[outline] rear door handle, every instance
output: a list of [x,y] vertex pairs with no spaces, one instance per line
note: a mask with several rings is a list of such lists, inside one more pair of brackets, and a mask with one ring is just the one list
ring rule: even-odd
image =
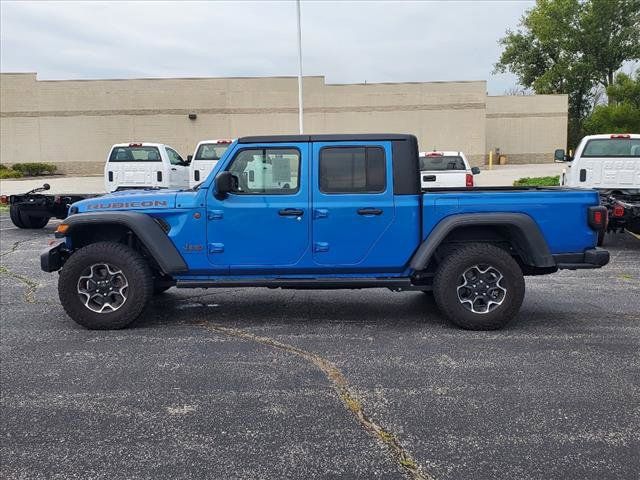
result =
[[300,209],[286,208],[288,209],[285,209],[279,210],[279,215],[282,216],[290,216],[299,217],[303,215],[304,211]]
[[435,175],[426,175],[424,176],[423,177],[423,181],[429,182],[437,180]]
[[362,208],[357,210],[358,215],[368,216],[371,215],[381,215],[384,211],[380,209],[370,208]]

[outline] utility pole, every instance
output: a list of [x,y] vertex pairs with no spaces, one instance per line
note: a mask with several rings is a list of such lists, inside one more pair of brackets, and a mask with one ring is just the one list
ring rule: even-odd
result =
[[303,89],[302,56],[301,33],[301,17],[300,0],[296,0],[297,18],[297,30],[298,52],[299,69],[298,78],[298,92],[299,114],[299,133],[303,134],[304,129],[303,122]]

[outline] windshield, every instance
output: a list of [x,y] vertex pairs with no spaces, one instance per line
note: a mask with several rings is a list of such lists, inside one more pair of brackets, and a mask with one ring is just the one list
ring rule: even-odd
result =
[[615,138],[613,139],[593,139],[588,141],[581,156],[583,157],[640,157],[640,139]]
[[158,148],[154,147],[128,147],[114,147],[110,155],[109,162],[162,162]]
[[198,148],[195,155],[194,160],[219,160],[231,144],[201,144]]
[[459,156],[428,156],[424,157],[420,157],[420,171],[433,171],[456,170],[466,170],[464,160]]

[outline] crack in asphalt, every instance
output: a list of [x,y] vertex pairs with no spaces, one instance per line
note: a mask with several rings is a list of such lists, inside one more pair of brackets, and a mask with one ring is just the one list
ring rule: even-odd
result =
[[8,250],[4,252],[0,253],[0,257],[3,257],[10,254],[15,252],[21,244],[26,242],[30,240],[20,240],[22,241],[17,241],[13,243],[12,247]]
[[311,363],[319,369],[331,383],[345,407],[351,412],[362,427],[385,445],[394,461],[411,480],[434,480],[433,476],[423,470],[403,446],[396,435],[387,430],[367,415],[362,404],[339,368],[330,361],[319,355],[268,337],[258,336],[240,329],[227,327],[209,322],[202,322],[197,324],[206,328],[211,331],[254,342],[287,352],[298,356]]
[[25,285],[24,297],[26,302],[31,303],[35,303],[34,295],[37,288],[38,284],[29,278],[14,272],[10,270],[4,265],[0,265],[0,274],[3,274],[13,278],[21,282]]

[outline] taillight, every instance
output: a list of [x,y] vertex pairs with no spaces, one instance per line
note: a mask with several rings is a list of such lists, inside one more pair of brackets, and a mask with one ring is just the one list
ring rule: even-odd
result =
[[114,172],[110,171],[108,173],[108,180],[109,182],[113,182],[113,173]]
[[473,175],[468,173],[467,172],[465,179],[465,183],[466,187],[472,187],[474,186],[474,182]]
[[162,173],[161,171],[157,171],[157,180],[158,182],[162,182]]
[[195,181],[199,181],[200,179],[200,172],[199,170],[195,170],[194,173],[194,179]]
[[605,230],[607,223],[607,211],[606,207],[602,206],[593,206],[589,207],[588,214],[588,223],[591,228],[595,230]]
[[9,203],[8,196],[6,195],[1,195],[0,198],[0,204],[7,204]]
[[615,217],[623,217],[625,212],[624,213],[624,208],[623,206],[618,204],[613,207],[612,216]]

